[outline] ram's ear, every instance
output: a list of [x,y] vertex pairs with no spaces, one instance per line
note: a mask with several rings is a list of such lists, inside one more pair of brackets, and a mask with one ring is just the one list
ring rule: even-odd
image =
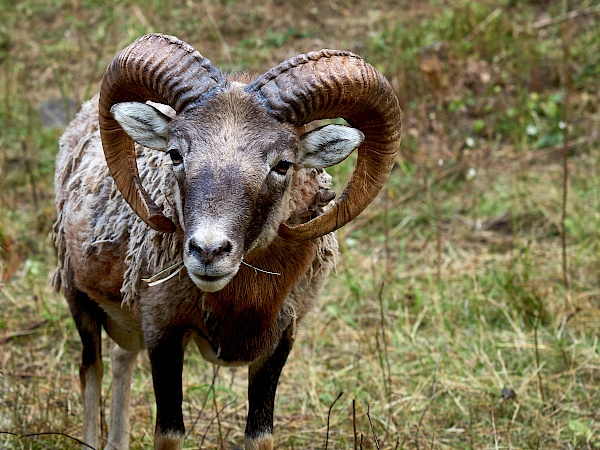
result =
[[143,146],[153,149],[165,151],[167,144],[167,127],[171,118],[156,108],[148,104],[137,102],[125,102],[112,105],[111,112],[113,116],[127,134],[136,142]]
[[296,165],[301,167],[314,168],[325,168],[337,164],[347,158],[364,140],[364,134],[357,129],[348,126],[334,124],[321,127],[304,134],[301,138],[301,145]]

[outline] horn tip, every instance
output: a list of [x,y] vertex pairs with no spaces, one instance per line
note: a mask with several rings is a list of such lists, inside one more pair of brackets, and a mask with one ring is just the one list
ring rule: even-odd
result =
[[154,229],[161,232],[166,233],[173,233],[176,231],[176,227],[174,223],[168,218],[162,214],[157,214],[149,217],[147,223]]
[[282,239],[290,241],[305,241],[313,239],[320,236],[315,236],[312,230],[308,229],[302,225],[296,226],[290,226],[284,223],[279,225],[278,234]]

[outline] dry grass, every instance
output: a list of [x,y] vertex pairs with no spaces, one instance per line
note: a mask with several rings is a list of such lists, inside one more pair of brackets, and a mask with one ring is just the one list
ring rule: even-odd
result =
[[[0,449],[79,448],[75,440],[60,435],[18,436],[52,432],[80,438],[82,410],[78,377],[80,342],[64,301],[51,292],[48,281],[55,264],[50,232],[54,216],[52,185],[53,161],[61,128],[45,127],[38,114],[54,98],[71,117],[74,107],[96,90],[103,68],[118,50],[145,32],[169,32],[193,44],[221,68],[263,70],[295,54],[324,47],[352,49],[380,68],[396,88],[405,113],[402,157],[383,194],[358,220],[341,230],[342,258],[319,306],[305,324],[280,381],[276,407],[276,441],[280,448],[325,448],[332,449],[591,449],[600,447],[600,349],[600,158],[599,154],[600,42],[597,32],[598,8],[591,1],[495,2],[315,1],[289,6],[286,2],[154,0],[143,6],[126,1],[47,1],[3,3],[0,30],[0,256],[2,288],[0,299]],[[211,367],[191,347],[186,355],[184,409],[189,448],[233,448],[242,444],[246,410],[246,371]],[[151,447],[155,411],[148,359],[142,357],[134,374],[132,448]],[[562,216],[564,153],[569,171],[566,222]],[[104,425],[111,393],[109,370],[104,378]],[[336,180],[345,180],[349,166],[333,169]],[[567,272],[563,271],[563,247],[567,255]]]

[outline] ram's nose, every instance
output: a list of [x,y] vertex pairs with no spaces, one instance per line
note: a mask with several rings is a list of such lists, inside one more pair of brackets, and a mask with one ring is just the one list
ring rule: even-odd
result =
[[207,266],[216,263],[228,256],[231,252],[233,247],[230,240],[223,236],[219,236],[209,240],[203,240],[193,236],[188,243],[188,248],[189,254],[198,260],[202,265]]
[[195,232],[187,241],[184,254],[184,262],[189,276],[200,289],[207,292],[215,292],[221,289],[234,277],[238,270],[242,256],[235,250],[240,248],[223,233],[209,227],[205,227]]

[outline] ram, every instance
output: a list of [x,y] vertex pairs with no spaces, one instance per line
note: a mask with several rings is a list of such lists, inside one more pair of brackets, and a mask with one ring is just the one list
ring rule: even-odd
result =
[[[83,344],[80,378],[84,405],[83,431],[85,443],[97,448],[102,375],[101,328],[116,342],[111,352],[113,380],[107,450],[129,448],[129,403],[131,376],[137,353],[148,349],[157,409],[154,449],[181,449],[183,444],[182,375],[185,346],[194,340],[204,358],[218,365],[249,365],[248,412],[245,433],[245,449],[272,449],[274,399],[279,376],[293,345],[298,326],[318,298],[338,252],[334,231],[355,218],[377,195],[393,167],[400,140],[401,115],[396,95],[382,74],[353,53],[326,49],[292,58],[256,78],[246,74],[225,76],[189,45],[171,36],[152,34],[141,37],[117,55],[104,73],[99,96],[86,103],[61,137],[55,179],[58,218],[54,230],[59,262],[53,285],[65,295]],[[354,174],[337,202],[324,168],[339,163],[357,148],[358,155]],[[305,125],[314,120],[344,117],[351,126],[328,125],[308,131]]]

